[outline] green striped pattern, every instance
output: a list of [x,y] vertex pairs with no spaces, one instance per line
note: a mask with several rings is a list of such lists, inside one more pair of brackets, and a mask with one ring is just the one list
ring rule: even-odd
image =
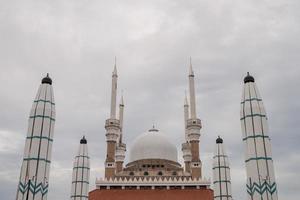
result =
[[270,157],[253,157],[255,158],[250,158],[244,161],[247,162],[245,163],[252,161],[253,160],[257,161],[258,160],[271,160],[272,162],[272,158]]
[[248,101],[255,101],[253,100],[258,101],[262,101],[262,99],[256,98],[252,98],[248,99],[246,99],[240,103],[243,104]]
[[[35,195],[36,194],[40,192],[41,192],[42,196],[43,196],[48,193],[48,184],[46,184],[40,183],[36,185],[34,182],[30,181],[30,185],[29,182],[29,181],[26,183],[19,182],[19,186],[18,188],[20,192],[24,195],[28,190],[33,194]],[[29,189],[28,187],[29,185]]]
[[270,184],[266,182],[265,182],[261,184],[256,183],[254,182],[253,184],[249,185],[247,183],[246,187],[247,185],[247,193],[251,196],[252,196],[256,193],[260,194],[261,195],[265,194],[263,193],[268,193],[272,195],[276,192],[277,188],[276,187],[276,183],[274,182],[271,184]]
[[53,139],[50,138],[45,136],[28,136],[25,138],[30,139],[45,139],[51,142],[53,142]]
[[269,136],[264,135],[260,134],[256,134],[254,135],[245,137],[244,139],[243,137],[243,141],[247,140],[248,139],[261,138],[269,138]]
[[26,158],[22,159],[25,161],[29,161],[33,160],[38,161],[44,161],[48,163],[51,163],[51,161],[44,158]]
[[75,166],[77,167],[73,167],[73,169],[88,169],[89,170],[91,168],[87,167]]
[[31,119],[40,118],[48,118],[52,121],[55,121],[55,119],[49,116],[39,115],[33,115],[35,116],[30,116]]
[[50,104],[54,105],[56,104],[48,100],[38,99],[40,100],[35,100],[34,103],[42,102],[46,103],[50,103]]
[[218,183],[232,183],[228,180],[217,180],[219,181],[214,181],[213,184]]
[[84,183],[89,184],[89,182],[87,181],[72,181],[72,183]]
[[81,158],[79,157],[88,158],[89,160],[90,157],[89,156],[79,155],[74,157],[77,158]]
[[217,195],[219,196],[214,196],[214,198],[228,198],[226,199],[231,198],[233,197],[230,195]]
[[258,114],[252,114],[246,115],[243,117],[239,119],[242,120],[243,120],[247,118],[251,118],[257,116],[262,117],[266,117],[266,115],[260,114],[256,113]]
[[222,168],[227,169],[231,169],[227,166],[216,166],[218,167],[213,167],[213,169],[221,169]]
[[81,197],[86,198],[88,198],[88,196],[84,195],[72,195],[71,198]]
[[217,155],[213,156],[213,158],[221,157],[225,157],[224,158],[228,156],[225,155]]

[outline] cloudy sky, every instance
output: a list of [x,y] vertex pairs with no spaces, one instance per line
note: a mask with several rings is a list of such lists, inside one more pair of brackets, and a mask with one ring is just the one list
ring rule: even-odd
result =
[[300,98],[299,90],[300,58],[300,0],[294,0],[162,0],[144,1],[138,0],[112,1],[94,0],[51,0],[33,1],[0,0],[0,188],[1,199],[14,199],[19,175],[30,108],[42,77],[48,72],[53,79],[57,115],[50,178],[49,200],[68,199],[70,194],[72,162],[83,134],[87,136],[92,166],[90,190],[94,189],[95,178],[103,176],[103,171],[106,145],[104,123],[109,114],[111,74],[116,55],[119,77],[119,89],[124,91],[125,113],[124,137],[129,149],[133,139],[150,128],[153,123],[170,138],[172,142],[178,146],[178,150],[184,138],[183,125],[183,109],[184,91],[188,86],[187,77],[189,57],[192,56],[194,69],[196,76],[197,102],[197,110],[203,124],[201,140],[201,158],[203,162],[205,177],[211,177],[212,155],[217,134],[223,137],[230,157],[234,199],[246,199],[244,155],[239,116],[242,80],[248,70],[254,75],[268,113],[276,175],[280,199],[291,200],[298,199],[300,186],[298,169],[300,164],[299,126]]

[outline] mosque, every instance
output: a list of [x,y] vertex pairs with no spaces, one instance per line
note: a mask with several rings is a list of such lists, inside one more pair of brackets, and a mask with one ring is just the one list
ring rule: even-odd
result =
[[[202,163],[199,149],[202,124],[196,112],[195,76],[191,63],[188,76],[189,96],[185,98],[183,107],[184,123],[184,140],[181,147],[184,163],[178,163],[178,149],[161,131],[154,127],[137,137],[133,142],[130,149],[128,163],[124,163],[127,150],[123,138],[127,136],[123,130],[124,102],[122,97],[117,107],[117,86],[118,76],[115,64],[112,77],[110,116],[105,122],[105,130],[106,146],[105,173],[104,177],[96,179],[95,188],[89,192],[90,168],[87,139],[83,137],[80,141],[78,152],[74,159],[70,200],[162,200],[187,200],[191,199],[208,200],[232,200],[230,167],[229,160],[223,145],[223,139],[219,137],[216,140],[216,148],[213,159],[213,175],[212,180],[202,176]],[[47,200],[48,185],[55,119],[55,105],[53,96],[52,79],[47,75],[42,81],[32,107],[30,115],[23,160],[17,191],[16,200]],[[241,114],[240,118],[245,149],[245,163],[247,174],[247,183],[245,189],[249,200],[277,200],[277,190],[271,153],[271,146],[267,126],[267,119],[263,104],[253,77],[248,73],[244,80],[244,87],[241,104]]]

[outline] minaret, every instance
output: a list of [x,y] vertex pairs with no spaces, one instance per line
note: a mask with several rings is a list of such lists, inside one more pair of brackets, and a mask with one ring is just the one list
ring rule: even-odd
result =
[[116,119],[116,106],[117,86],[117,73],[116,64],[115,64],[113,73],[112,74],[112,81],[111,102],[111,109],[110,118],[106,120],[105,125],[106,132],[107,152],[105,164],[105,176],[106,178],[110,178],[115,176],[115,172],[116,166],[115,166],[116,144],[117,144],[120,132],[120,123],[119,119]]
[[247,174],[247,191],[249,200],[277,200],[277,188],[275,180],[273,162],[271,152],[271,147],[270,138],[268,135],[268,126],[266,112],[260,95],[256,86],[254,78],[248,73],[244,80],[244,86],[241,104],[241,110],[240,115],[241,125],[245,147],[245,159]]
[[185,93],[184,110],[184,119],[185,135],[185,139],[186,141],[182,145],[183,158],[185,163],[185,171],[189,173],[190,173],[190,166],[192,157],[191,152],[191,146],[189,142],[188,142],[187,125],[187,121],[189,117],[189,107],[187,97]]
[[116,119],[116,106],[117,90],[117,77],[118,79],[116,64],[114,66],[114,70],[112,74],[112,82],[111,99],[111,107],[110,118],[112,119]]
[[119,106],[119,114],[120,128],[120,132],[116,149],[116,157],[115,155],[116,163],[116,172],[118,173],[122,171],[123,169],[123,165],[125,157],[126,147],[126,143],[125,145],[122,141],[123,133],[123,123],[124,107],[124,103],[123,96],[122,94],[121,100]]
[[186,142],[188,142],[188,138],[187,127],[187,121],[189,118],[189,106],[187,96],[185,92],[184,107],[184,120],[185,132],[185,136]]
[[83,137],[80,141],[80,144],[78,153],[75,157],[74,163],[73,166],[72,183],[71,194],[71,200],[87,200],[88,198],[89,183],[90,169],[90,165],[88,153],[87,141],[84,136]]
[[190,102],[190,111],[191,115],[189,119],[187,121],[187,128],[188,140],[191,146],[191,152],[192,156],[191,163],[191,174],[193,178],[201,178],[201,162],[199,152],[199,144],[201,124],[201,120],[197,118],[196,111],[196,101],[195,92],[194,77],[194,73],[193,71],[191,61],[190,63],[189,82]]
[[52,85],[52,81],[48,74],[43,78],[32,107],[29,118],[27,135],[25,145],[24,156],[22,164],[16,197],[16,200],[47,200],[48,186],[51,157],[53,138],[55,119],[55,106]]
[[216,145],[215,154],[213,158],[213,177],[214,183],[213,181],[214,187],[214,199],[217,200],[232,200],[231,185],[230,170],[229,165],[228,158],[225,152],[223,144],[223,141],[219,136],[216,141]]

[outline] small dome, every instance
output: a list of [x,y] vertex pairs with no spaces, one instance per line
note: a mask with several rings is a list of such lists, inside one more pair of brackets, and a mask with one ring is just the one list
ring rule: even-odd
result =
[[255,82],[254,77],[249,74],[249,72],[247,72],[247,75],[244,79],[244,83],[253,82]]
[[47,72],[47,76],[42,79],[42,84],[45,84],[43,83],[48,84],[52,85],[52,79],[50,78],[48,73]]
[[163,133],[158,130],[153,128],[154,129],[151,129],[147,132],[140,135],[135,139],[130,150],[130,157],[129,155],[130,162],[146,159],[163,159],[172,161],[177,162],[177,150],[176,146],[171,143],[168,138],[165,137]]

